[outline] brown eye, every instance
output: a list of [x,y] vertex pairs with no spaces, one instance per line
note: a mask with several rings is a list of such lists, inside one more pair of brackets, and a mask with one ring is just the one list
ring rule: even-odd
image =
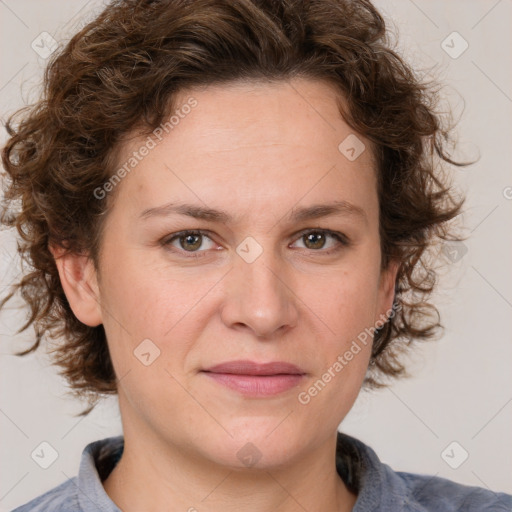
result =
[[320,232],[313,232],[303,235],[303,240],[307,248],[314,249],[320,249],[324,247],[325,243],[325,234]]
[[184,236],[180,236],[178,239],[180,243],[180,247],[187,251],[194,251],[202,246],[202,234],[195,235],[197,234],[189,234]]
[[161,244],[174,252],[183,254],[188,253],[191,255],[204,256],[209,250],[214,248],[215,244],[209,236],[200,231],[184,231],[177,233],[175,233],[162,240]]
[[344,234],[323,229],[312,229],[302,232],[300,236],[295,243],[300,243],[304,244],[304,248],[325,255],[338,251],[350,245],[350,241]]

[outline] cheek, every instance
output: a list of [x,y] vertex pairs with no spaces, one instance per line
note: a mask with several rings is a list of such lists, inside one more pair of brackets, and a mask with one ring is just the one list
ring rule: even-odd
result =
[[344,272],[337,278],[317,289],[316,298],[319,315],[329,328],[317,347],[322,356],[318,374],[304,391],[302,403],[310,403],[320,411],[324,406],[336,411],[335,417],[343,417],[347,413],[357,396],[367,371],[371,352],[373,337],[373,325],[377,300],[377,285],[378,275],[370,266],[364,272],[354,268],[352,272]]
[[[169,277],[169,272],[157,265],[153,265],[146,260],[143,264],[125,256],[116,264],[109,265],[102,284],[104,313],[104,325],[115,370],[119,378],[130,373],[129,381],[143,383],[140,390],[134,389],[129,393],[159,393],[163,382],[171,395],[179,397],[183,390],[170,376],[187,373],[187,357],[200,337],[209,316],[213,314],[212,303],[215,284],[220,280],[218,276],[202,276],[182,274]],[[125,387],[130,388],[126,381]]]
[[102,289],[102,302],[118,322],[122,324],[133,337],[153,337],[157,340],[163,340],[172,328],[187,315],[201,298],[205,296],[211,286],[208,279],[198,279],[197,275],[193,276],[180,276],[158,266],[142,257],[140,262],[135,251],[131,255],[127,250],[126,255],[117,259],[118,263],[111,258],[105,262],[105,277]]
[[[182,388],[177,381],[182,381],[177,375],[186,357],[190,343],[198,334],[193,331],[200,322],[194,322],[192,307],[199,299],[204,283],[199,286],[184,286],[183,283],[163,279],[146,265],[139,265],[125,257],[118,265],[108,267],[110,271],[104,280],[102,302],[104,313],[104,325],[113,364],[117,375],[120,380],[120,393],[136,408],[150,415],[148,404],[155,404],[156,400],[151,397],[166,397],[162,405],[166,407],[171,400],[174,408],[178,408],[182,402],[186,404],[186,397]],[[180,412],[185,418],[188,413],[186,409]]]
[[377,305],[378,293],[378,272],[370,265],[362,265],[342,272],[328,282],[324,283],[322,289],[316,291],[316,299],[318,306],[318,310],[332,330],[344,340],[358,335],[361,330],[372,325]]

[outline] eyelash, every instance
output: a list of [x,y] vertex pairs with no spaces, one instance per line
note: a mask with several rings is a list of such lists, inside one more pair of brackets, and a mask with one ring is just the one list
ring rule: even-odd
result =
[[[320,253],[324,255],[329,255],[342,249],[342,248],[350,245],[349,239],[344,234],[329,230],[317,228],[319,229],[308,229],[301,231],[296,239],[297,240],[309,234],[313,233],[318,234],[318,233],[330,236],[337,240],[341,245],[327,250],[317,249],[308,249],[311,251]],[[205,236],[211,240],[211,238],[206,230],[186,230],[180,232],[174,233],[166,238],[162,239],[161,243],[164,247],[169,248],[174,240],[190,235],[196,236],[199,235]],[[197,251],[176,250],[176,248],[172,248],[171,251],[183,254],[188,258],[199,258],[204,257],[207,250]]]

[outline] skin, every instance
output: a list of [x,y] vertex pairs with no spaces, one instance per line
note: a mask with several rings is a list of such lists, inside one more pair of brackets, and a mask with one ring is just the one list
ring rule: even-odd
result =
[[[55,254],[65,292],[76,316],[87,325],[104,325],[119,386],[119,401],[125,441],[124,456],[103,484],[110,498],[125,512],[144,510],[252,511],[351,510],[356,500],[336,472],[334,460],[337,427],[355,402],[369,364],[370,342],[305,406],[298,401],[299,393],[309,389],[365,329],[374,325],[392,306],[397,265],[381,270],[376,174],[370,142],[359,136],[367,148],[355,161],[349,161],[337,147],[352,131],[338,113],[336,91],[328,84],[315,80],[296,79],[275,83],[239,83],[182,91],[180,106],[193,96],[198,104],[117,186],[113,207],[106,220],[98,272],[85,256]],[[237,359],[292,362],[306,372],[300,385],[275,396],[260,398],[246,397],[213,381],[200,370],[219,363]],[[175,214],[139,218],[142,211],[171,202],[184,202],[228,212],[234,220],[227,224]],[[343,200],[359,207],[365,215],[340,214],[299,221],[288,218],[295,209]],[[147,367],[133,354],[143,339],[151,339],[161,354]],[[249,264],[235,250],[249,236],[256,240],[263,253]],[[209,233],[198,242],[175,239],[165,246],[161,241],[178,231],[201,228]],[[344,234],[351,241],[345,246],[329,235],[311,242],[302,230],[327,229]],[[250,441],[261,455],[255,466],[247,467],[236,453]],[[142,143],[134,137],[119,148],[120,166]]]

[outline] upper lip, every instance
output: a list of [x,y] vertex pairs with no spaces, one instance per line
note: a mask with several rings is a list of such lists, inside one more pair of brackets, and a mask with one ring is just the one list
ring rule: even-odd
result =
[[283,374],[296,374],[300,375],[305,373],[302,369],[290,363],[278,361],[263,363],[254,362],[249,360],[236,360],[218,364],[214,366],[204,369],[203,371],[215,373],[222,373],[244,375],[260,375],[265,376]]

